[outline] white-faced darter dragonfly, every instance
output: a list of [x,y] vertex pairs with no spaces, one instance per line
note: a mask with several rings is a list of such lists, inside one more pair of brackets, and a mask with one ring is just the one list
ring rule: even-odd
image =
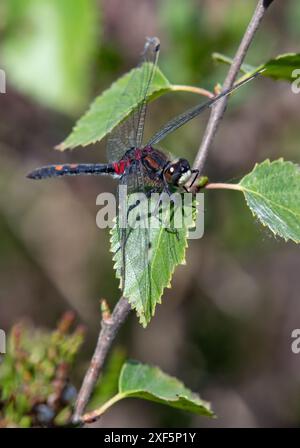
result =
[[[170,195],[175,189],[182,190],[188,182],[193,183],[198,174],[198,170],[192,170],[188,161],[183,158],[172,159],[162,151],[154,147],[168,135],[176,130],[212,106],[218,101],[231,93],[259,75],[262,71],[258,71],[207,101],[191,108],[169,121],[156,132],[144,146],[143,142],[144,126],[147,107],[147,97],[155,73],[160,47],[160,40],[156,37],[147,38],[139,65],[140,70],[133,71],[123,92],[116,101],[106,128],[111,129],[114,116],[113,111],[117,109],[126,96],[134,92],[141,100],[130,116],[109,133],[107,141],[107,155],[108,163],[82,164],[56,164],[40,167],[27,175],[32,179],[43,179],[51,177],[57,177],[81,175],[111,175],[119,180],[119,185],[126,185],[128,194],[138,192],[165,192]],[[123,254],[122,284],[124,288],[125,266],[126,259],[125,250],[125,243],[129,235],[124,233],[120,239],[123,243],[119,246]],[[141,247],[136,249],[140,254],[151,246],[149,236],[144,231],[143,243],[139,243]],[[148,255],[145,259],[149,269],[152,270]]]
[[[168,122],[154,134],[146,144],[142,145],[147,104],[147,97],[155,71],[158,59],[160,47],[160,42],[157,37],[147,38],[139,66],[143,69],[138,81],[139,85],[134,87],[135,92],[140,91],[141,102],[126,121],[119,125],[109,135],[107,145],[107,156],[109,163],[83,164],[56,164],[46,166],[36,169],[27,175],[32,179],[42,179],[52,177],[56,177],[80,175],[111,175],[122,180],[126,185],[126,178],[134,176],[143,179],[142,191],[145,187],[150,187],[154,191],[165,191],[170,194],[170,187],[182,187],[193,177],[193,172],[187,159],[179,158],[172,160],[163,152],[153,147],[167,136],[212,106],[221,99],[259,75],[261,71],[256,72],[213,98],[186,111]],[[133,72],[120,98],[130,91],[136,80],[136,72]],[[139,181],[133,182],[139,192]],[[133,191],[131,187],[128,192]]]

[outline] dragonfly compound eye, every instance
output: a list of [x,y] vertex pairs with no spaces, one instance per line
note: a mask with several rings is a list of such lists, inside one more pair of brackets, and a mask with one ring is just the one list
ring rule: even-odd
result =
[[189,163],[186,159],[182,159],[180,158],[175,161],[171,164],[169,166],[166,170],[164,174],[166,179],[169,184],[173,184],[175,186],[181,186],[183,185],[190,179],[191,175],[191,169]]

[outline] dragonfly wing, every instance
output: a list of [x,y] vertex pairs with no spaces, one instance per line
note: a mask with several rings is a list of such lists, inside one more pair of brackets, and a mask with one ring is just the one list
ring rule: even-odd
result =
[[226,97],[236,90],[238,89],[261,74],[263,70],[260,69],[256,72],[248,77],[237,83],[230,88],[223,91],[218,95],[211,99],[194,107],[189,109],[176,117],[172,119],[156,132],[148,142],[146,146],[151,146],[158,143],[168,135],[176,130],[212,106],[223,98]]
[[[172,272],[177,264],[182,263],[182,247],[185,247],[186,235],[185,227],[176,228],[167,218],[173,216],[171,211],[160,216],[160,194],[155,197],[141,194],[145,189],[144,181],[145,177],[137,175],[129,175],[129,184],[133,192],[127,195],[127,191],[121,195],[120,203],[126,199],[128,207],[122,207],[118,217],[118,223],[123,223],[122,227],[118,225],[117,232],[117,239],[118,245],[114,246],[118,252],[115,257],[116,264],[121,278],[122,292],[136,310],[142,324],[146,325],[154,314],[156,304],[160,302],[163,287],[168,286]],[[127,182],[121,180],[119,188],[126,188]],[[180,204],[172,209],[174,213],[181,208]],[[157,272],[162,269],[162,278]],[[164,256],[164,261],[158,261]],[[162,193],[160,188],[157,193]],[[137,160],[137,164],[142,163]],[[125,216],[126,220],[121,218]]]
[[155,71],[159,54],[159,39],[155,37],[147,39],[141,59],[137,69],[133,70],[122,93],[113,106],[111,110],[110,117],[107,124],[107,129],[110,129],[117,111],[127,105],[129,110],[132,106],[132,102],[137,99],[139,104],[127,119],[126,119],[109,134],[107,142],[107,155],[109,162],[114,162],[119,161],[127,150],[133,147],[140,147],[142,143],[145,118],[147,106],[147,96]]
[[154,310],[151,309],[151,284],[151,262],[149,258],[150,241],[149,236],[148,196],[142,193],[146,191],[142,162],[139,160],[133,162],[137,165],[132,171],[128,173],[120,179],[119,188],[119,212],[117,220],[118,223],[119,261],[121,285],[124,296],[130,300],[131,304],[136,310],[142,322],[147,320],[146,316],[151,316]]

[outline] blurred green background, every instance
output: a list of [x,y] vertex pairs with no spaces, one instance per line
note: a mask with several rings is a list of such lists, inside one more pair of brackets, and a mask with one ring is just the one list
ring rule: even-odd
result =
[[[2,0],[0,7],[0,67],[6,71],[8,92],[0,96],[0,327],[7,331],[19,319],[25,317],[38,326],[52,328],[60,315],[67,309],[75,310],[79,321],[87,326],[87,338],[74,380],[79,385],[94,347],[100,324],[99,299],[104,296],[112,305],[119,297],[109,249],[109,233],[96,227],[96,196],[103,191],[115,191],[114,182],[105,178],[75,178],[37,183],[26,179],[26,172],[46,163],[105,161],[104,144],[63,153],[55,152],[52,148],[66,137],[75,121],[85,110],[92,99],[119,76],[136,64],[146,36],[157,35],[161,40],[160,67],[172,83],[191,84],[212,89],[215,83],[223,80],[228,68],[212,63],[211,53],[217,51],[233,56],[257,1],[222,0],[134,0]],[[205,197],[205,236],[200,240],[191,241],[187,254],[187,265],[176,270],[172,283],[148,328],[143,331],[133,314],[120,333],[116,344],[125,347],[128,356],[160,367],[165,371],[180,378],[189,387],[211,402],[219,419],[212,421],[148,402],[125,401],[109,411],[98,424],[105,427],[150,426],[249,426],[298,426],[300,422],[300,355],[293,354],[290,347],[292,329],[300,327],[300,303],[299,250],[296,245],[275,239],[253,219],[240,193],[210,190]],[[282,157],[299,163],[299,99],[286,83],[262,79],[246,87],[232,99],[212,148],[205,172],[213,181],[227,181],[249,172],[257,161]],[[281,53],[300,50],[300,3],[296,0],[274,1],[249,53],[247,62],[255,65]],[[147,136],[172,116],[200,100],[187,92],[163,96],[150,105],[146,132]],[[163,142],[164,148],[193,162],[207,119],[206,115],[185,126]]]

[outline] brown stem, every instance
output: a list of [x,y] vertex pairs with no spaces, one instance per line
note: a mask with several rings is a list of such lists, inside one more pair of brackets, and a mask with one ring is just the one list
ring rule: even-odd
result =
[[95,421],[103,415],[107,410],[108,409],[117,402],[126,397],[126,394],[118,393],[117,394],[107,401],[99,408],[90,412],[85,413],[81,418],[81,422],[84,423],[91,423]]
[[[273,0],[259,0],[251,20],[240,44],[223,85],[223,89],[227,89],[232,87],[247,53],[248,49],[261,22],[269,5],[271,4]],[[221,100],[219,100],[213,108],[198,152],[194,162],[193,168],[198,170],[201,173],[208,155],[208,152],[222,118],[225,111],[228,100],[228,96]]]
[[110,317],[106,320],[102,320],[101,329],[95,351],[78,395],[75,407],[73,418],[74,423],[81,422],[81,417],[88,403],[99,376],[108,352],[117,333],[122,324],[125,320],[130,312],[131,308],[127,300],[123,297],[121,297],[115,307]]
[[219,183],[209,183],[205,185],[205,189],[227,189],[239,191],[243,191],[243,188],[238,184]]
[[185,85],[172,85],[171,88],[172,91],[187,92],[193,93],[208,97],[209,98],[213,98],[215,94],[203,88],[193,86]]

